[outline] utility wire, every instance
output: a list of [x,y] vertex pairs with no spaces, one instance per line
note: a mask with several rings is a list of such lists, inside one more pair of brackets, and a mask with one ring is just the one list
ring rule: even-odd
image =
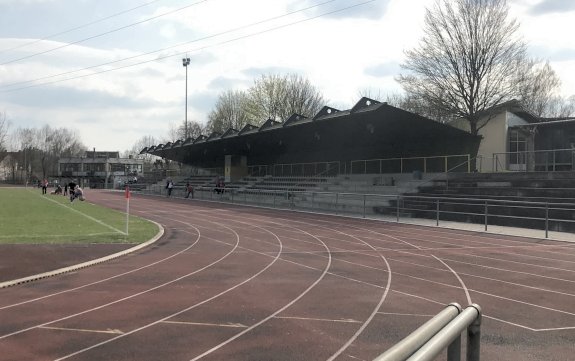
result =
[[108,16],[85,24],[44,37],[33,41],[10,48],[0,50],[0,54],[5,53],[5,52],[22,48],[45,40],[51,39],[58,36],[87,27],[95,24],[124,14],[138,9],[149,5],[156,2],[160,1],[162,0],[153,0],[133,8],[122,11]]
[[[285,17],[333,2],[338,0],[330,0],[297,10],[292,11],[282,15],[277,16],[239,27],[231,29],[215,34],[210,35],[197,39],[146,53],[105,63],[66,72],[25,81],[18,82],[2,85],[5,87],[20,85],[39,81],[56,77],[68,75],[104,66],[122,62],[153,54],[200,41],[205,40],[241,30]],[[108,72],[127,68],[185,54],[189,52],[197,52],[208,48],[222,45],[231,42],[268,32],[315,19],[346,10],[372,2],[377,0],[371,0],[326,13],[310,18],[261,31],[218,43],[180,53],[163,56],[133,64],[123,66],[68,78],[49,82],[45,82],[17,88],[0,90],[0,92],[8,92],[20,90],[43,85],[47,85]]]
[[73,45],[77,44],[96,38],[116,32],[131,27],[165,16],[173,13],[178,12],[193,6],[209,1],[210,0],[202,0],[195,3],[173,10],[150,18],[140,21],[123,26],[109,31],[76,41],[69,43],[37,53],[26,56],[8,61],[0,64],[0,66],[10,64],[19,61],[23,60],[48,53]]

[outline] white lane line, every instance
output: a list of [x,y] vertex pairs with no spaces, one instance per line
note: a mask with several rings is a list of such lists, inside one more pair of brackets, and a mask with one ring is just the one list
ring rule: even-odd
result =
[[276,319],[290,319],[294,320],[313,321],[327,322],[336,323],[362,323],[364,322],[356,320],[350,319],[329,319],[315,318],[288,316],[277,316]]
[[236,248],[239,241],[239,236],[237,233],[230,229],[236,236],[236,246],[231,250],[220,258],[209,264],[197,270],[172,280],[151,288],[102,305],[89,309],[51,321],[39,325],[33,326],[0,336],[0,340],[6,338],[40,327],[63,321],[107,307],[139,296],[156,290],[191,276],[208,268],[219,262],[233,253]]
[[43,329],[53,330],[64,331],[83,332],[94,333],[115,334],[122,334],[124,333],[120,330],[116,329],[98,330],[84,329],[68,328],[54,327],[43,326],[38,328]]
[[570,330],[575,329],[575,326],[571,326],[573,327],[561,327],[555,328],[537,329],[534,331],[539,332],[555,331]]
[[67,206],[48,197],[40,197],[43,199],[47,200],[67,209],[71,211],[81,215],[95,222],[116,232],[120,234],[125,235],[125,232],[105,223],[102,221],[97,219],[74,208],[69,205]]
[[[238,338],[256,328],[273,318],[286,309],[290,307],[302,298],[316,286],[326,275],[331,265],[332,259],[330,254],[325,267],[321,275],[307,288],[291,301],[267,317],[264,318],[243,331],[233,336],[192,359],[191,361],[195,361],[205,356],[206,356],[219,349]],[[318,238],[307,232],[300,229],[301,232],[310,236],[319,241],[329,253],[329,249],[325,243]],[[279,238],[278,239],[282,248],[278,254],[274,262],[279,258],[283,250],[283,244]],[[251,224],[254,226],[265,230],[265,228]],[[269,231],[272,234],[277,237],[273,232]],[[240,223],[239,221],[235,221]]]
[[[120,335],[69,354],[55,360],[53,361],[61,361],[114,341],[116,340],[154,326],[163,322],[209,302],[233,290],[254,279],[264,272],[278,260],[281,253],[282,244],[278,237],[278,240],[280,247],[276,256],[272,262],[251,277],[236,285],[213,296],[184,309],[160,319]],[[220,224],[221,226],[230,230],[236,235],[236,245],[226,255],[198,270],[168,283],[171,283],[204,270],[212,266],[227,257],[235,251],[239,245],[239,234],[230,228]],[[186,224],[185,222],[179,221],[178,222]]]
[[[195,241],[187,247],[180,251],[165,258],[138,268],[122,273],[97,281],[80,286],[35,298],[17,303],[4,306],[0,306],[0,310],[11,308],[45,299],[91,286],[109,281],[113,279],[121,277],[156,265],[160,263],[164,262],[185,252],[194,246],[200,240],[200,233],[199,229],[191,225],[189,225],[197,231],[197,237]],[[121,252],[111,255],[120,257],[120,256],[140,249],[147,245],[156,242],[158,238],[155,237],[149,241],[129,249],[127,253]],[[163,228],[159,223],[155,222],[161,229],[160,236],[164,234]],[[105,257],[94,261],[104,260]]]
[[378,312],[378,314],[386,315],[399,316],[419,317],[433,317],[436,315],[426,314],[416,314],[402,313],[384,312]]
[[472,305],[472,301],[467,287],[456,271],[454,270],[442,260],[434,255],[432,255],[433,257],[434,258],[440,262],[451,271],[452,274],[456,277],[465,293],[467,299],[468,305]]
[[222,327],[227,328],[245,328],[249,326],[247,326],[240,323],[228,323],[224,324],[206,323],[191,322],[177,321],[162,321],[162,323],[169,324],[185,325],[200,326]]

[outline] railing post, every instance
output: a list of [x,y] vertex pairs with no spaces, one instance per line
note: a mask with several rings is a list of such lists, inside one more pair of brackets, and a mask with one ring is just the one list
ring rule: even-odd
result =
[[339,193],[336,193],[335,209],[335,213],[337,216],[338,212],[338,199]]
[[470,154],[467,154],[467,160],[468,168],[467,173],[470,173],[471,171],[471,165],[470,163],[471,159]]
[[480,306],[476,304],[473,304],[469,306],[474,308],[478,310],[478,315],[474,321],[467,329],[467,342],[466,361],[480,361],[480,346],[481,330],[482,314]]
[[276,208],[276,193],[274,190],[273,195],[273,208]]
[[313,209],[314,207],[314,200],[315,192],[312,192],[311,208]]
[[363,198],[363,218],[367,217],[366,216],[366,196],[364,193]]
[[488,205],[487,201],[485,201],[484,212],[485,212],[484,215],[485,227],[485,231],[487,231],[488,225]]
[[548,202],[546,202],[545,209],[545,238],[548,238],[549,220],[549,206]]
[[396,220],[399,224],[400,201],[400,195],[397,195],[396,198]]
[[440,198],[436,199],[436,226],[439,226],[439,218],[440,218],[439,214],[440,208],[439,203],[439,199]]

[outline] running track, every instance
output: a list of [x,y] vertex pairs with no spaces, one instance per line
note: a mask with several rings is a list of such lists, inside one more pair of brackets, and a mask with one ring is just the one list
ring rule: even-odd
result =
[[[480,304],[484,312],[482,330],[482,360],[573,360],[575,356],[575,244],[321,215],[245,207],[187,200],[136,196],[131,199],[130,212],[163,224],[165,236],[147,248],[114,260],[77,271],[0,290],[0,360],[371,360],[451,302]],[[124,194],[90,191],[90,201],[121,210],[125,208]]]

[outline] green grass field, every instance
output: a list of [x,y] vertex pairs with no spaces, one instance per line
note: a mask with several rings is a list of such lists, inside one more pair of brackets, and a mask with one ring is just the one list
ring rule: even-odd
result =
[[130,235],[126,236],[126,214],[86,202],[75,200],[72,205],[67,197],[52,195],[41,195],[40,189],[6,188],[0,188],[0,244],[33,243],[140,243],[148,240],[158,233],[158,227],[153,223],[134,216],[130,216],[128,231]]

